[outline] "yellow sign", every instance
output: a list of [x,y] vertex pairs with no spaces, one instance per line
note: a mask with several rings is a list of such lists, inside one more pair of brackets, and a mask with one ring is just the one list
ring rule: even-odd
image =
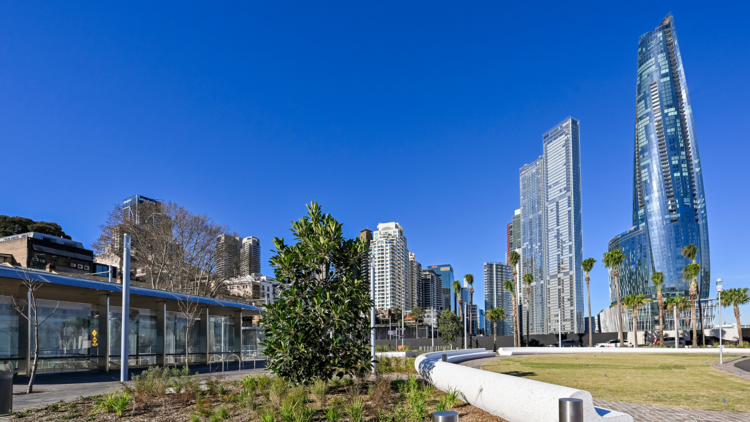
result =
[[93,330],[92,333],[93,336],[96,336],[97,335],[97,331],[95,330]]
[[98,345],[98,341],[96,337],[98,331],[94,330],[92,332],[93,339],[92,337],[92,347],[97,347]]

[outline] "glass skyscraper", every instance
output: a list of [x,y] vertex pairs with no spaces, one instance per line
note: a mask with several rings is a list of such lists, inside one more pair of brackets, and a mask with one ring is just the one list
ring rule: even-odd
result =
[[[710,255],[707,217],[702,172],[689,97],[673,18],[670,13],[655,30],[642,35],[639,40],[637,69],[633,191],[633,227],[609,241],[609,250],[622,249],[628,259],[619,267],[620,297],[639,292],[655,298],[655,291],[650,280],[651,273],[658,271],[664,274],[663,292],[666,297],[689,294],[689,281],[682,278],[682,270],[690,261],[681,255],[681,248],[694,243],[698,249],[696,260],[703,267],[699,279],[700,298],[708,298],[710,285]],[[616,301],[615,284],[610,281],[611,301]]]
[[[545,198],[544,171],[544,157],[540,156],[537,160],[530,164],[524,165],[520,170],[520,203],[521,259],[518,271],[517,287],[520,303],[523,307],[524,331],[526,330],[526,319],[528,318],[529,331],[533,334],[547,334],[547,286],[545,274],[544,255],[545,234],[544,227]],[[532,274],[535,280],[530,289],[530,298],[526,298],[526,288],[522,280],[525,274]]]
[[441,295],[443,303],[443,310],[450,310],[459,311],[452,305],[453,299],[453,291],[451,285],[454,280],[454,275],[452,266],[449,264],[445,264],[441,265],[433,265],[425,267],[432,270],[437,274],[441,276],[442,282],[442,293]]

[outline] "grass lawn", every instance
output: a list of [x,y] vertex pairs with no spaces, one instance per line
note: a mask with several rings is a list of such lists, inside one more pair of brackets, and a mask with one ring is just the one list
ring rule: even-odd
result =
[[[689,355],[673,354],[643,355],[607,354],[595,354],[534,356],[494,360],[482,365],[482,369],[570,387],[588,391],[597,399],[693,409],[741,412],[750,412],[750,379],[732,376],[710,368],[711,363],[718,360],[717,355]],[[726,398],[725,404],[722,397]]]

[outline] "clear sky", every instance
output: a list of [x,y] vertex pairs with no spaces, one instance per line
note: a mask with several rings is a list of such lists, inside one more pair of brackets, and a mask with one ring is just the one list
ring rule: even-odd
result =
[[[747,258],[749,191],[744,183],[750,152],[746,123],[748,119],[750,32],[743,20],[750,10],[744,1],[722,9],[723,3],[638,1],[611,7],[610,2],[533,4],[526,2],[171,2],[5,2],[0,8],[0,132],[4,191],[0,197],[0,213],[57,222],[75,239],[91,245],[112,206],[133,194],[174,201],[230,227],[242,235],[261,238],[266,274],[273,236],[288,236],[289,221],[303,216],[306,203],[315,200],[342,222],[349,237],[383,222],[397,221],[404,226],[409,248],[423,265],[451,263],[459,276],[472,272],[478,281],[475,302],[483,304],[483,262],[505,260],[505,227],[519,205],[518,169],[542,154],[542,134],[571,114],[581,122],[584,255],[599,260],[591,279],[594,313],[609,305],[606,275],[600,260],[610,238],[631,226],[637,37],[657,26],[666,14],[673,11],[692,103],[706,186],[713,278],[724,277],[726,287],[750,286]],[[743,321],[750,324],[750,307],[744,307]]]

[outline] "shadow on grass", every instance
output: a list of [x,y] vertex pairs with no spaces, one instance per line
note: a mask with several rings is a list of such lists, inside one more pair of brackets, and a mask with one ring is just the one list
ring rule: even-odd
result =
[[509,371],[505,372],[498,372],[502,374],[520,377],[536,376],[536,372],[513,371]]

